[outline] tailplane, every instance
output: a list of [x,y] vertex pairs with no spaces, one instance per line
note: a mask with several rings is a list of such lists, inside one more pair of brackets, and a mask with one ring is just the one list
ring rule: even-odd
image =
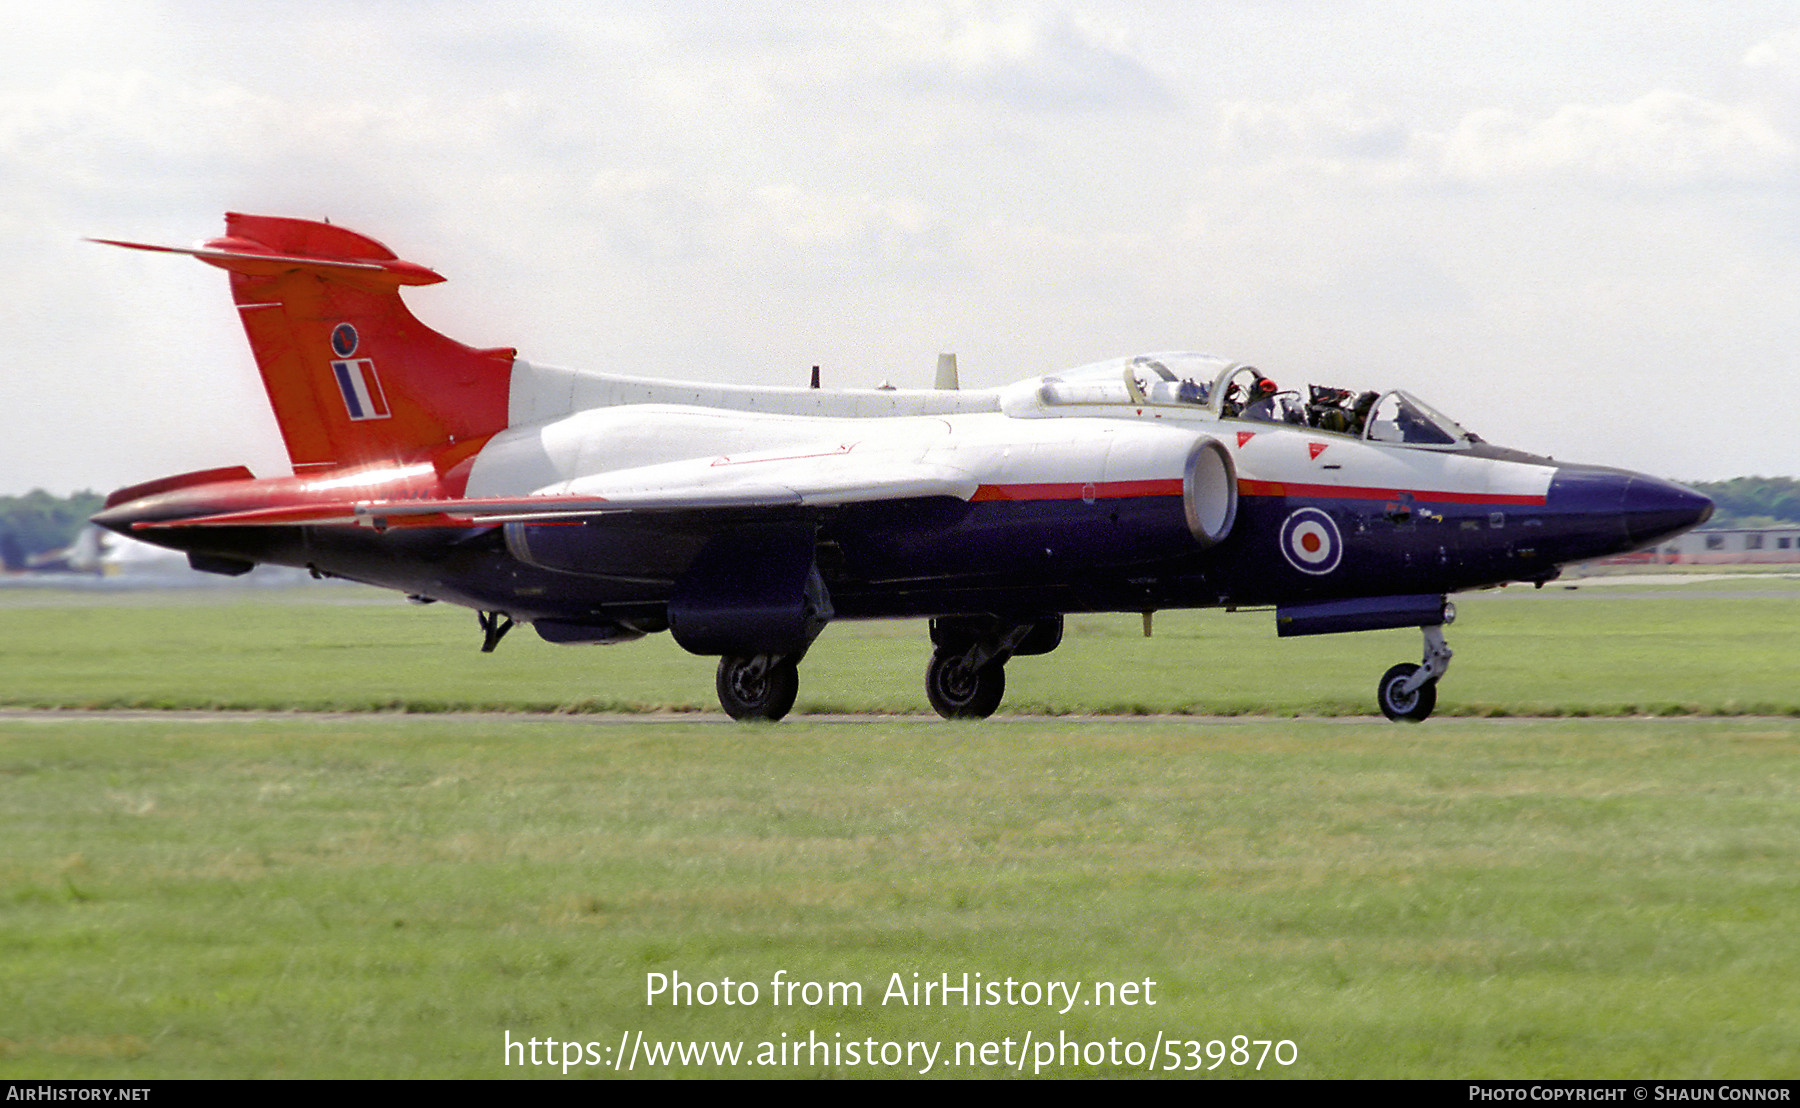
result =
[[225,236],[189,250],[101,239],[114,245],[192,255],[228,271],[233,295],[295,472],[371,462],[411,460],[453,453],[461,456],[507,425],[509,384],[516,350],[470,348],[422,325],[401,302],[400,287],[443,282],[435,271],[401,259],[376,240],[327,223],[230,213]]

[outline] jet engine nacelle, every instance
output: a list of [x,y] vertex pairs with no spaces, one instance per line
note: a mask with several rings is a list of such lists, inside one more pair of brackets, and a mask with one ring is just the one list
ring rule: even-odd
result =
[[1209,547],[1223,540],[1230,532],[1235,522],[1238,498],[1237,475],[1234,461],[1222,443],[1212,438],[1201,438],[1189,456],[1183,477],[1183,503],[1189,530],[1203,547]]

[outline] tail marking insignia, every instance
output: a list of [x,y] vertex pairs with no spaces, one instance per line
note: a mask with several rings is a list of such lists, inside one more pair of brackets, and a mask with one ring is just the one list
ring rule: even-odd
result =
[[391,414],[372,359],[331,361],[349,417],[354,421],[388,419]]

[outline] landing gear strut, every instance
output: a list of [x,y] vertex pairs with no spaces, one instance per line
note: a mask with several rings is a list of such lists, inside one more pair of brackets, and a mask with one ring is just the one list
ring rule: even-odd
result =
[[480,650],[485,653],[493,653],[502,639],[515,625],[515,621],[507,614],[496,611],[478,611],[478,622],[483,635],[483,644]]
[[716,689],[722,707],[734,720],[780,720],[793,708],[798,689],[797,657],[777,655],[722,656],[717,668]]
[[1390,720],[1416,722],[1426,719],[1435,708],[1437,680],[1446,672],[1453,653],[1445,641],[1442,625],[1421,626],[1424,642],[1422,665],[1403,663],[1390,668],[1378,684],[1378,703],[1383,714]]

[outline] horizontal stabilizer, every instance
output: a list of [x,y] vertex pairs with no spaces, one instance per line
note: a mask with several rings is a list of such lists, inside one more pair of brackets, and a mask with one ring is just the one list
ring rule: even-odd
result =
[[88,241],[139,250],[191,256],[223,269],[249,276],[272,277],[300,270],[318,271],[322,277],[361,278],[359,282],[383,285],[426,285],[444,282],[445,278],[426,267],[396,258],[371,260],[286,254],[256,248],[258,244],[245,242],[237,249],[222,248],[230,239],[215,240],[201,247],[186,248],[95,238]]

